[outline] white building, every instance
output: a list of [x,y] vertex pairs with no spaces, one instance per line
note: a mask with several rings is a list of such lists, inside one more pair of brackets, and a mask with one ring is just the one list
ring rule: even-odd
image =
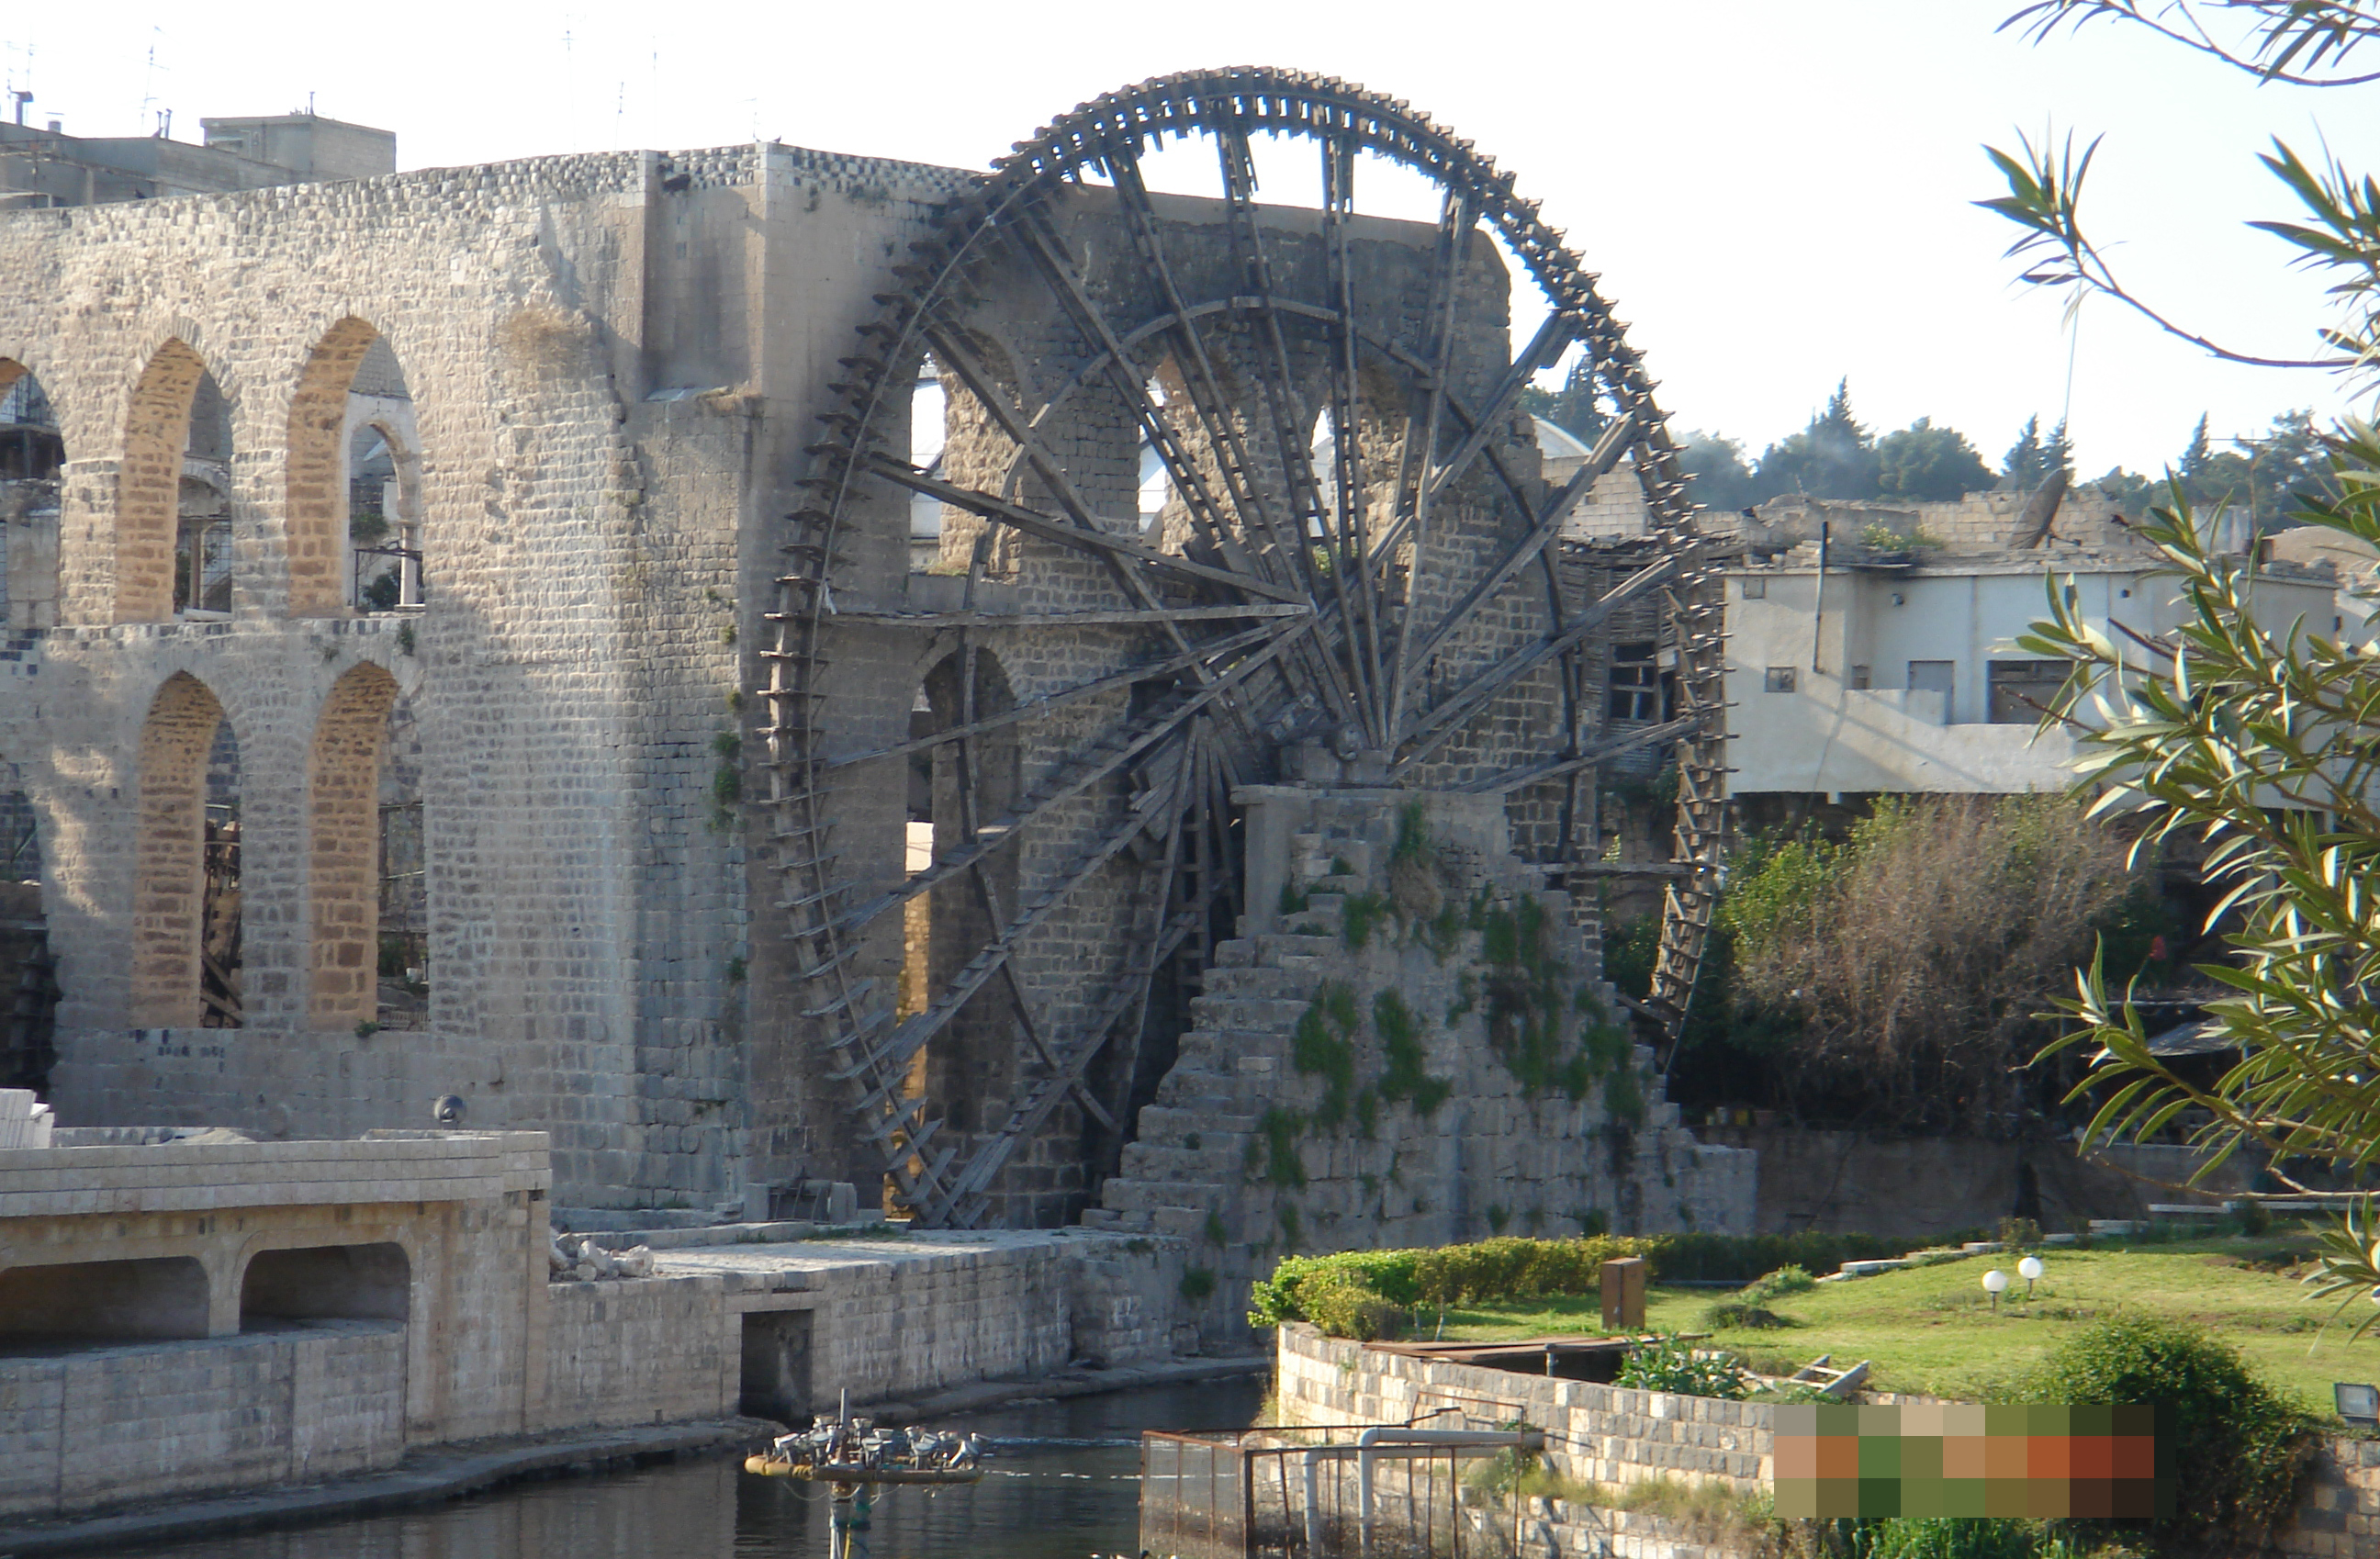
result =
[[[2045,539],[2032,546],[2021,493],[1979,493],[1955,502],[1892,506],[1779,500],[1743,518],[1745,559],[1727,575],[1729,725],[1733,744],[1731,794],[1826,796],[1883,792],[2012,792],[2062,788],[2072,781],[2073,741],[2036,728],[2068,668],[2027,654],[2016,642],[2046,611],[2046,575],[2071,576],[2092,623],[2121,642],[2126,629],[2151,638],[2177,627],[2182,611],[2174,581],[2158,575],[2158,558],[2125,528],[2113,504],[2088,488],[2060,507]],[[2277,629],[2296,621],[2325,634],[2342,627],[2335,572],[2322,564],[2276,560],[2259,565],[2257,615]]]

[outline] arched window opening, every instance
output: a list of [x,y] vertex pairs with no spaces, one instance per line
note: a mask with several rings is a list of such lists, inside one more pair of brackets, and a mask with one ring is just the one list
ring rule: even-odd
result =
[[[937,365],[929,355],[923,361],[912,391],[910,412],[910,460],[913,465],[933,476],[941,477],[948,431],[946,422],[950,406]],[[943,522],[942,503],[925,493],[912,493],[909,504],[909,572],[930,572],[940,559]]]
[[314,1320],[371,1320],[403,1322],[409,1313],[409,1262],[402,1247],[391,1241],[364,1244],[266,1251],[254,1255],[243,1275],[240,1298],[240,1331],[246,1333],[291,1329]]
[[[18,631],[55,626],[62,470],[66,455],[54,410],[38,379],[15,362],[0,358],[0,623]],[[0,878],[8,874],[0,864]]]
[[397,684],[386,670],[368,663],[352,668],[335,683],[318,719],[309,758],[308,806],[310,944],[310,1025],[317,1030],[349,1029],[379,1022],[380,908],[382,888],[381,789],[383,750]]
[[[231,449],[229,406],[199,355],[185,342],[169,339],[152,354],[131,394],[118,477],[113,543],[113,622],[166,621],[177,612],[228,610],[231,571],[228,492]],[[205,606],[212,594],[220,606]]]
[[360,610],[389,612],[424,605],[419,468],[411,399],[399,365],[384,338],[376,338],[367,351],[349,387],[344,433],[347,462],[348,540],[351,550],[350,602]]
[[416,1030],[427,1028],[430,985],[427,848],[421,783],[422,763],[419,731],[410,699],[400,694],[392,701],[388,714],[379,791],[380,879],[378,909],[378,1024],[382,1029]]
[[203,1338],[209,1332],[207,1276],[200,1262],[193,1256],[26,1265],[0,1271],[0,1356],[54,1349],[61,1345],[96,1347],[133,1340]]
[[209,756],[206,785],[200,994],[202,1028],[235,1028],[242,1026],[242,837],[239,748],[231,724],[221,720]]
[[329,329],[310,357],[292,400],[286,461],[286,537],[290,611],[296,615],[336,615],[348,610],[401,610],[423,604],[422,542],[419,447],[410,392],[395,354],[372,325],[349,316]]
[[[1047,507],[1051,502],[1029,476],[1017,482],[1019,452],[992,414],[947,366],[939,366],[942,438],[935,474],[954,485],[990,494],[1009,496],[1029,506]],[[980,541],[986,574],[996,579],[1013,577],[1017,565],[1018,533],[962,505],[938,505],[939,549],[925,572],[962,575],[971,571]],[[1020,405],[1015,372],[1004,349],[993,340],[977,335],[967,343],[978,366],[1013,410]]]
[[[141,732],[133,865],[130,1024],[146,1028],[222,1027],[225,999],[237,1022],[238,918],[237,748],[230,733],[215,695],[195,678],[179,671],[160,686]],[[208,957],[216,959],[216,974],[203,972]]]
[[176,529],[173,604],[176,613],[185,616],[226,616],[232,608],[233,560],[229,465],[232,453],[228,407],[212,374],[200,371],[191,397],[188,439],[177,486]]

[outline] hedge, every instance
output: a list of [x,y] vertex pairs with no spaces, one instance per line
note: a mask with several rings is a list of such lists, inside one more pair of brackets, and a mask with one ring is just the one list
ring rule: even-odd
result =
[[[1360,1288],[1396,1307],[1501,1302],[1598,1293],[1603,1263],[1628,1255],[1645,1258],[1651,1280],[1747,1283],[1788,1265],[1832,1273],[1845,1261],[1896,1256],[1910,1249],[1911,1240],[1866,1235],[1804,1232],[1789,1235],[1730,1236],[1694,1233],[1628,1237],[1603,1235],[1552,1240],[1509,1237],[1427,1250],[1363,1251],[1286,1258],[1251,1290],[1250,1323],[1269,1327],[1293,1319],[1323,1323],[1302,1296],[1314,1286]],[[1342,1309],[1354,1296],[1339,1295],[1331,1308]]]

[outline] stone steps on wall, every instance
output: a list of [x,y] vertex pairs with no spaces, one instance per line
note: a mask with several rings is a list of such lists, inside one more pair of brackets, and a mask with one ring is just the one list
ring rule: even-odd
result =
[[1153,1212],[1159,1209],[1195,1209],[1200,1212],[1220,1205],[1225,1188],[1217,1182],[1164,1182],[1112,1178],[1106,1184],[1102,1202],[1110,1210],[1121,1212]]
[[[1257,963],[1238,967],[1208,969],[1204,974],[1203,998],[1226,997],[1296,1000],[1302,1004],[1310,998],[1315,981],[1311,973],[1269,963]],[[1318,964],[1319,960],[1305,960],[1309,963]]]

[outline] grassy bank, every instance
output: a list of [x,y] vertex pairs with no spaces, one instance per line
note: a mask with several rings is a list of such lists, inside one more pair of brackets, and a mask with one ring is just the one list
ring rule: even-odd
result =
[[[2015,1252],[1973,1257],[1840,1282],[1767,1301],[1766,1308],[1788,1323],[1781,1328],[1727,1327],[1712,1331],[1712,1345],[1736,1351],[1761,1372],[1779,1373],[1827,1352],[1840,1364],[1872,1360],[1871,1387],[1973,1400],[2032,1362],[2086,1321],[2114,1312],[2145,1312],[2200,1323],[2234,1345],[2259,1373],[2319,1414],[2329,1416],[2334,1381],[2380,1381],[2380,1335],[2351,1346],[2343,1339],[2359,1314],[2317,1341],[2326,1308],[2310,1304],[2291,1272],[2301,1240],[2210,1240],[2141,1249],[2045,1250],[2046,1275],[2029,1299],[2019,1278],[1995,1313],[1978,1278],[1992,1266],[2014,1275]],[[1447,1311],[1446,1337],[1483,1341],[1600,1331],[1599,1300],[1585,1297],[1470,1306]],[[1703,1312],[1725,1294],[1707,1288],[1655,1287],[1648,1299],[1648,1324],[1662,1331],[1704,1332]]]

